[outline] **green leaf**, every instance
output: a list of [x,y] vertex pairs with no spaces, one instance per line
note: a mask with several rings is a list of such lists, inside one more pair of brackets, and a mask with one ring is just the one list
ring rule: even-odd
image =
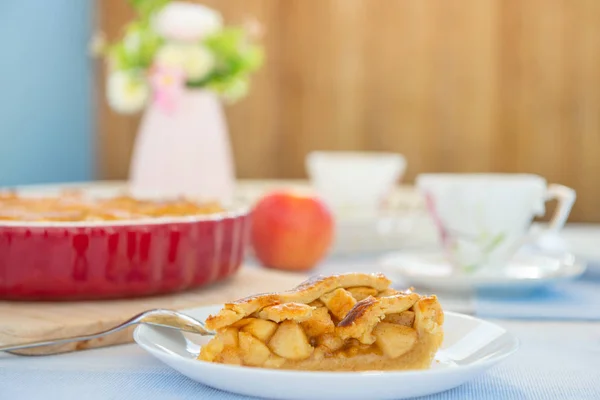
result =
[[114,68],[122,70],[137,69],[145,69],[151,66],[154,56],[159,47],[163,44],[163,39],[152,30],[147,22],[138,21],[130,23],[126,28],[122,39],[111,47],[109,51],[109,55]]
[[494,250],[503,242],[505,238],[505,234],[502,232],[494,236],[492,239],[483,250],[486,254],[490,253]]
[[215,55],[216,65],[214,71],[202,80],[188,82],[188,87],[209,87],[217,92],[225,94],[229,92],[239,92],[239,88],[243,85],[247,86],[246,83],[241,83],[248,79],[248,75],[259,68],[263,62],[263,53],[261,48],[248,42],[246,33],[243,29],[235,28],[225,28],[222,31],[215,33],[204,39],[203,44]]
[[128,0],[131,5],[142,18],[146,19],[161,9],[171,1],[169,0]]
[[[264,60],[263,49],[248,40],[247,32],[239,28],[225,28],[210,35],[196,45],[205,46],[213,55],[215,59],[215,67],[207,76],[199,80],[186,82],[187,86],[193,88],[205,87],[213,90],[232,101],[242,97],[247,92],[249,85],[249,76],[261,66]],[[150,17],[167,4],[171,0],[129,0],[140,16],[126,27],[122,39],[109,48],[108,55],[113,69],[145,72],[152,66],[154,57],[159,48],[165,44],[165,40],[151,29]]]

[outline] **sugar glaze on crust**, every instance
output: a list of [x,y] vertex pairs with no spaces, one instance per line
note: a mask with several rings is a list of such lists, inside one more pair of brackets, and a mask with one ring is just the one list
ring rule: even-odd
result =
[[271,293],[249,296],[230,303],[226,303],[221,311],[217,314],[209,317],[206,321],[207,329],[216,330],[229,325],[268,306],[292,302],[306,304],[318,299],[323,295],[338,288],[361,287],[369,287],[381,291],[387,289],[392,282],[382,274],[349,273],[340,275],[322,276],[316,276],[311,278],[289,291],[278,293]]

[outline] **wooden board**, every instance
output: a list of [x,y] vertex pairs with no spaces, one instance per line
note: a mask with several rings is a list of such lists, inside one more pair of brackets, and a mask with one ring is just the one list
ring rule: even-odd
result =
[[[211,286],[177,294],[125,300],[70,302],[0,302],[0,345],[5,345],[67,337],[98,332],[115,326],[140,312],[154,308],[183,309],[212,304],[218,304],[257,293],[286,290],[295,286],[307,277],[303,275],[256,268],[246,267],[229,280]],[[129,329],[118,333],[94,340],[20,351],[15,353],[33,355],[52,354],[113,345],[131,342],[133,329]]]

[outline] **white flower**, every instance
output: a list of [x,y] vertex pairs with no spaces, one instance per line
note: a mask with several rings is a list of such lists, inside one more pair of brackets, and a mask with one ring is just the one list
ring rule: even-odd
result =
[[200,80],[208,75],[214,67],[215,61],[213,54],[203,46],[199,46],[188,47],[185,52],[184,63],[183,69],[186,75],[189,80]]
[[144,107],[150,95],[150,90],[147,82],[140,74],[129,71],[114,71],[110,73],[107,82],[107,96],[109,104],[115,111],[127,114],[138,112]]
[[215,62],[213,54],[206,48],[202,45],[198,44],[178,43],[168,43],[159,50],[155,57],[155,64],[162,67],[171,68],[180,68],[183,72],[187,80],[197,81],[205,77],[213,69]]
[[207,35],[219,30],[223,24],[222,17],[217,11],[202,5],[183,2],[175,1],[168,4],[155,15],[152,21],[152,25],[154,30],[164,37],[171,40],[188,41],[198,41]]
[[140,30],[129,30],[123,39],[123,43],[124,49],[127,53],[132,54],[138,54],[142,45],[142,39]]
[[179,68],[183,69],[184,59],[184,53],[182,44],[172,43],[168,43],[161,47],[156,53],[154,59],[155,64],[163,67],[172,68]]

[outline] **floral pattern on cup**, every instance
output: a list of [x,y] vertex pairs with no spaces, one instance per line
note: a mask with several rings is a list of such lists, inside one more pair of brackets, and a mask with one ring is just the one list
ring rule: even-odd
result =
[[455,255],[467,251],[466,246],[476,250],[471,252],[477,254],[473,257],[476,261],[468,264],[458,263],[460,271],[466,273],[472,273],[476,271],[481,267],[489,263],[495,250],[505,241],[506,235],[504,232],[492,233],[484,231],[476,235],[461,232],[446,226],[436,209],[434,197],[430,192],[426,191],[424,194],[425,206],[431,217],[438,232],[441,243],[448,257],[452,260],[462,258]]

